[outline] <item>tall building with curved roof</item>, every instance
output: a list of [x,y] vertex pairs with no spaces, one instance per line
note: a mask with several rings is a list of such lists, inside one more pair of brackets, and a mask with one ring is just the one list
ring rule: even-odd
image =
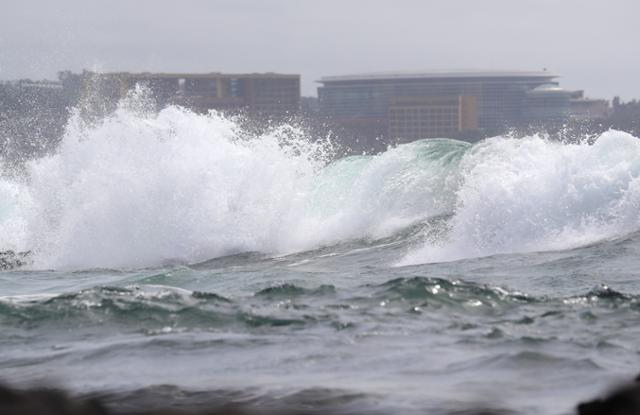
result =
[[422,138],[439,137],[477,137],[499,134],[510,128],[532,123],[542,123],[563,118],[568,112],[570,94],[560,88],[555,80],[558,76],[546,71],[449,71],[427,72],[392,72],[323,77],[318,81],[321,85],[318,89],[320,113],[373,146],[375,138],[383,138],[382,142],[404,142]]

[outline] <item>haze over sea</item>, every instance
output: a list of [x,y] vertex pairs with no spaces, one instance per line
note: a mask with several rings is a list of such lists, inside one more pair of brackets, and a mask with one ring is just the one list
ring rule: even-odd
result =
[[198,115],[176,106],[148,112],[141,97],[131,97],[112,115],[91,124],[74,114],[56,153],[28,162],[22,171],[0,177],[0,251],[26,252],[24,265],[0,273],[0,379],[22,387],[43,383],[66,387],[76,394],[108,391],[116,402],[138,405],[183,399],[241,403],[249,408],[293,408],[355,413],[449,413],[470,408],[488,407],[526,414],[569,413],[578,401],[590,398],[612,383],[635,373],[640,347],[640,140],[626,133],[613,130],[581,143],[559,143],[537,136],[523,138],[495,137],[473,144],[446,139],[423,140],[390,148],[385,153],[338,158],[330,140],[314,140],[294,125],[283,125],[261,136],[250,135],[235,120],[218,114]]

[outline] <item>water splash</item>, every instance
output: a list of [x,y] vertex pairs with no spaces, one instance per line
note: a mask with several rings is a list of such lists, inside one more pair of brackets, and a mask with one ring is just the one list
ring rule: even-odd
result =
[[[384,238],[418,223],[426,224],[423,247],[415,247],[399,264],[445,261],[495,254],[571,248],[631,232],[640,228],[640,141],[626,133],[609,131],[591,143],[565,144],[534,137],[519,139],[496,137],[473,145],[453,140],[424,140],[402,145],[375,156],[353,156],[334,161],[330,142],[312,139],[293,125],[281,125],[262,135],[252,135],[235,120],[214,112],[202,116],[176,106],[154,111],[140,89],[121,102],[114,113],[100,120],[87,121],[77,113],[72,117],[56,153],[30,162],[22,179],[0,179],[0,250],[31,251],[34,268],[72,269],[87,268],[136,268],[172,262],[193,263],[224,255],[252,251],[274,254],[302,251],[355,238]],[[446,220],[429,221],[437,216]]]
[[32,162],[26,166],[26,178],[21,184],[7,179],[0,180],[0,191],[4,197],[0,210],[0,249],[29,250],[33,252],[33,268],[71,269],[104,267],[123,268],[151,266],[174,261],[192,263],[227,254],[251,251],[282,253],[304,250],[350,238],[388,235],[426,216],[441,214],[451,209],[455,174],[447,165],[466,150],[467,144],[425,142],[399,147],[377,157],[364,156],[348,158],[327,165],[333,154],[327,142],[312,140],[294,126],[284,125],[260,136],[250,136],[233,120],[215,112],[199,115],[178,107],[169,107],[158,112],[148,111],[143,99],[134,96],[122,102],[115,113],[97,122],[88,123],[78,114],[74,114],[56,153]]
[[483,141],[465,154],[460,166],[462,184],[456,193],[457,200],[448,236],[442,240],[427,243],[407,256],[401,264],[445,261],[503,253],[525,252],[567,249],[622,235],[637,230],[640,226],[640,141],[631,135],[616,131],[610,131],[601,135],[593,144],[565,144],[534,137],[518,140],[499,137]]

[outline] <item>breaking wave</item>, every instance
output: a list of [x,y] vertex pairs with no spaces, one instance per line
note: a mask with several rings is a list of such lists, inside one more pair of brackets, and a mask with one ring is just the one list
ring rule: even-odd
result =
[[497,137],[473,145],[448,139],[424,140],[399,146],[376,156],[354,156],[335,160],[329,141],[315,141],[295,126],[285,125],[251,138],[236,122],[217,113],[199,115],[175,106],[154,113],[123,103],[114,114],[97,123],[85,123],[79,115],[73,116],[56,153],[29,163],[21,179],[0,178],[0,250],[32,251],[33,268],[73,269],[102,267],[125,268],[152,266],[173,261],[192,263],[234,253],[253,251],[275,254],[303,251],[356,238],[382,238],[437,217],[446,217],[447,221],[434,221],[443,228],[437,233],[426,229],[420,247],[413,244],[400,265],[444,261],[503,253],[564,249],[622,235],[640,228],[640,141],[631,135],[611,130],[591,144],[562,144],[535,137],[520,139]]
[[569,249],[616,237],[637,231],[640,226],[640,140],[624,132],[610,131],[603,134],[592,144],[566,144],[533,137],[523,139],[493,138],[477,144],[466,153],[459,167],[463,184],[456,190],[456,202],[447,237],[436,241],[431,240],[412,252],[403,260],[403,264],[444,261],[506,253],[558,250]]

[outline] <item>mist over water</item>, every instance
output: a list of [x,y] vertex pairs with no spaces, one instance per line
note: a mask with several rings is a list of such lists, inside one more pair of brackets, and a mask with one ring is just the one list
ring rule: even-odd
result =
[[337,157],[331,140],[317,140],[295,125],[280,125],[257,137],[242,128],[239,121],[214,112],[202,116],[175,106],[152,112],[141,96],[133,95],[104,119],[88,121],[78,112],[72,117],[56,153],[28,162],[23,172],[0,178],[0,250],[29,251],[26,265],[0,273],[0,372],[20,386],[53,380],[80,394],[103,390],[135,397],[138,389],[170,384],[177,397],[201,391],[249,405],[280,404],[348,413],[448,413],[486,406],[521,413],[566,413],[578,400],[589,398],[637,364],[640,311],[640,140],[624,132],[608,131],[591,143],[566,144],[535,136],[523,138],[494,137],[473,145],[449,139],[423,140],[390,148],[381,154]]

